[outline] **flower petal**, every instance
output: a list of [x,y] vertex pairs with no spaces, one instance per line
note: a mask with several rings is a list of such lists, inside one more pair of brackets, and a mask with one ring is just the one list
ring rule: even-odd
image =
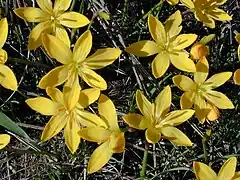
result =
[[196,65],[196,72],[194,74],[194,81],[199,85],[203,84],[207,78],[209,70],[209,65],[207,60],[204,56],[202,59],[200,59]]
[[145,119],[149,121],[151,121],[152,117],[152,106],[150,102],[148,100],[142,93],[140,90],[137,90],[136,95],[136,102],[138,107],[140,111],[144,116]]
[[231,78],[232,74],[232,72],[221,72],[223,73],[219,73],[212,76],[206,81],[205,81],[203,85],[205,87],[203,88],[213,89],[218,87],[222,85],[228,80]]
[[122,132],[112,132],[110,137],[110,141],[109,146],[111,149],[113,153],[120,153],[124,151],[125,147],[125,142],[124,133]]
[[68,113],[67,115],[65,111],[61,111],[59,112],[53,116],[51,118],[44,128],[44,129],[41,136],[41,141],[46,141],[50,139],[59,133],[65,126],[70,119],[70,117]]
[[170,109],[172,99],[172,95],[170,86],[166,86],[158,95],[155,100],[155,118],[157,121],[164,117],[169,111]]
[[81,124],[84,126],[89,127],[93,127],[97,126],[101,127],[108,128],[108,126],[104,120],[103,120],[95,114],[89,112],[82,109],[76,109],[76,113],[77,119],[80,123]]
[[5,43],[7,39],[8,33],[8,23],[6,18],[4,18],[0,20],[0,31],[1,29],[0,38],[0,49],[2,49],[2,48]]
[[169,53],[170,60],[173,65],[180,70],[188,72],[194,72],[196,71],[196,67],[194,63],[191,59],[188,58],[188,54],[184,53],[186,52],[177,51],[175,52]]
[[159,53],[154,59],[152,63],[152,72],[155,78],[159,78],[164,75],[168,68],[169,68],[170,62],[169,55],[166,53]]
[[158,142],[161,138],[161,132],[158,130],[154,128],[149,127],[145,132],[145,136],[147,141],[150,143],[154,144]]
[[238,43],[239,45],[240,43],[240,33],[237,33],[235,37],[235,39]]
[[185,92],[184,92],[181,97],[180,99],[180,103],[181,109],[188,109],[192,107],[193,106],[193,102],[195,94],[195,91],[194,90],[190,90]]
[[189,8],[189,9],[193,9],[194,7],[193,1],[191,0],[180,0],[182,4]]
[[101,143],[109,139],[111,134],[111,131],[108,130],[102,127],[96,126],[94,127],[89,127],[81,129],[78,133],[80,137],[88,141],[93,142]]
[[69,49],[71,44],[71,43],[67,32],[64,27],[63,27],[60,25],[56,25],[55,34],[55,36],[63,42],[68,46]]
[[90,89],[85,89],[80,92],[79,98],[78,102],[81,107],[81,108],[85,108],[87,107],[98,99],[100,95],[100,90],[95,88],[88,88]]
[[40,8],[44,11],[49,13],[50,15],[53,11],[52,5],[53,7],[52,2],[51,0],[36,0],[37,3]]
[[191,141],[183,132],[178,129],[174,127],[168,126],[164,127],[163,127],[160,129],[162,134],[163,134],[165,138],[166,138],[174,144],[180,146],[192,146],[192,142]]
[[176,126],[181,124],[186,121],[190,118],[192,117],[195,112],[196,111],[188,109],[186,110],[176,110],[171,112],[167,114],[165,118],[161,121],[160,122],[161,125],[163,125]]
[[195,14],[195,18],[200,21],[204,23],[203,24],[210,28],[215,28],[215,23],[213,19],[207,15],[201,12],[202,11],[197,11],[193,14]]
[[153,55],[159,52],[159,48],[155,42],[154,41],[146,40],[141,40],[143,41],[139,41],[132,44],[125,49],[126,52],[142,57],[149,56]]
[[95,150],[92,154],[89,160],[87,170],[88,168],[88,174],[94,173],[95,172],[101,169],[110,159],[113,153],[111,149],[109,147],[109,141],[107,141],[105,142],[95,149]]
[[58,89],[53,87],[48,87],[46,90],[47,94],[53,101],[63,105],[64,103],[63,97],[63,93]]
[[113,63],[120,55],[122,51],[120,49],[114,48],[106,48],[102,49],[98,49],[94,54],[87,58],[84,62],[84,66],[91,69],[100,69],[104,67]]
[[[181,12],[178,10],[168,18],[165,22],[165,29],[169,37],[170,38],[171,38],[178,35],[181,31],[182,29],[181,22],[182,24],[182,19]],[[179,0],[175,1],[177,2]]]
[[55,59],[59,62],[63,64],[67,64],[72,61],[73,57],[73,55],[71,51],[67,45],[62,41],[56,37],[48,34],[42,36],[42,41],[43,45],[49,56],[50,56]]
[[210,14],[209,15],[214,19],[220,21],[228,21],[232,20],[232,17],[230,16],[224,11],[218,8],[216,8],[208,13]]
[[3,149],[8,143],[9,145],[10,140],[10,136],[7,134],[0,134],[0,149]]
[[210,167],[203,163],[194,161],[193,163],[193,167],[195,175],[197,179],[198,180],[206,180],[206,179],[210,180],[214,180],[218,179],[217,175]]
[[51,16],[50,14],[44,11],[39,8],[29,7],[26,7],[22,8],[18,8],[14,9],[14,13],[19,17],[22,19],[23,19],[29,22],[41,22],[50,20],[50,16]]
[[167,41],[167,39],[165,29],[163,25],[157,18],[150,14],[149,13],[148,20],[148,27],[152,37],[157,43],[158,44],[162,46],[163,48]]
[[45,22],[42,22],[35,26],[30,33],[28,41],[28,49],[30,50],[34,50],[39,47],[42,43],[41,34],[47,33],[45,34],[52,32],[51,23],[48,21]]
[[92,70],[87,68],[81,68],[80,73],[79,71],[79,76],[91,87],[97,88],[101,90],[106,90],[107,88],[107,84],[106,82],[102,77]]
[[73,117],[71,117],[68,121],[64,129],[64,134],[65,142],[68,148],[72,154],[76,151],[79,145],[80,141],[80,137],[78,133],[80,129],[79,124],[77,123],[75,118]]
[[208,113],[207,118],[209,121],[214,121],[218,119],[220,115],[220,113],[217,107],[208,103],[207,104],[207,108],[210,109],[210,112]]
[[180,89],[183,91],[187,91],[191,89],[194,85],[194,82],[188,77],[184,75],[175,75],[172,79],[174,84]]
[[123,120],[131,127],[136,128],[134,129],[144,130],[150,126],[151,125],[151,121],[144,118],[145,117],[139,114],[129,114],[131,113],[127,114],[124,117],[123,115]]
[[220,170],[218,174],[218,180],[231,180],[232,178],[235,174],[236,167],[237,163],[237,158],[235,157],[230,157],[223,165]]
[[220,92],[211,90],[208,90],[207,92],[203,94],[206,99],[217,107],[221,109],[233,109],[234,107],[233,103],[231,101],[227,96]]
[[115,107],[112,101],[106,96],[102,94],[101,95],[98,102],[98,109],[100,117],[108,124],[109,129],[111,129],[113,131],[119,131],[119,129],[117,115]]
[[7,66],[3,64],[0,64],[0,83],[4,88],[9,89],[14,91],[17,90],[18,87],[16,78],[12,70]]
[[42,78],[39,83],[38,87],[42,89],[46,89],[48,87],[54,87],[59,85],[63,83],[67,80],[68,76],[68,70],[67,66],[66,66],[62,65],[64,66],[60,66],[53,69],[44,76]]
[[88,30],[84,32],[78,39],[74,46],[73,53],[73,60],[76,62],[80,62],[84,61],[87,56],[90,52],[92,47],[92,35],[90,31]]
[[235,172],[235,174],[233,178],[230,180],[240,180],[240,172],[238,171],[239,172]]
[[40,113],[43,115],[51,115],[55,114],[59,107],[60,106],[56,103],[55,103],[51,100],[47,98],[43,97],[35,97],[37,98],[32,98],[28,99],[25,101],[31,109]]
[[85,16],[79,13],[75,12],[66,12],[62,14],[56,19],[59,20],[60,24],[62,24],[64,26],[71,28],[77,28],[85,26],[90,23],[89,19]]
[[8,55],[6,51],[2,49],[0,49],[0,64],[3,64],[7,61]]
[[195,34],[182,34],[176,37],[176,39],[170,44],[173,46],[174,50],[181,50],[186,48],[195,42],[193,41],[196,41],[197,37],[197,35]]
[[55,13],[63,11],[65,11],[69,8],[72,1],[73,0],[55,0],[54,7],[54,11]]
[[79,84],[79,79],[77,74],[72,76],[74,78],[72,82],[70,82],[68,78],[67,82],[64,84],[63,91],[64,103],[65,107],[69,110],[71,110],[75,107],[78,102],[81,88]]
[[191,48],[190,53],[191,57],[195,60],[198,60],[207,56],[208,54],[209,56],[209,51],[208,47],[204,44],[200,43],[195,43]]
[[233,79],[235,84],[238,85],[240,85],[240,69],[237,69],[234,73]]
[[208,109],[207,104],[204,98],[199,93],[195,93],[194,104],[194,108],[196,116],[201,124],[203,124],[205,121],[207,116],[211,110],[212,109]]

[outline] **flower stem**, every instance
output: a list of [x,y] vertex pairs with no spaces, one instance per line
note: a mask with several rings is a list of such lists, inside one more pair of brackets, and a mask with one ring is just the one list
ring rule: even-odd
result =
[[148,153],[148,144],[146,141],[145,146],[144,156],[142,162],[142,168],[140,172],[140,176],[142,180],[143,179],[145,178],[147,163]]

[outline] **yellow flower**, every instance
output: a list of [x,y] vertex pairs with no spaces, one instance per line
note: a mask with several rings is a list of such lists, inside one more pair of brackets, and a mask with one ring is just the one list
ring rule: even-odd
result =
[[112,101],[106,96],[105,95],[101,95],[99,99],[98,106],[99,113],[102,120],[102,124],[98,124],[98,126],[91,127],[87,126],[87,127],[80,130],[79,133],[80,137],[89,141],[94,142],[96,142],[101,145],[97,148],[95,150],[91,156],[88,165],[88,173],[93,173],[97,171],[103,167],[110,159],[114,152],[115,153],[120,153],[124,151],[125,147],[125,142],[124,133],[119,129],[116,110],[114,105]]
[[70,6],[72,0],[55,0],[54,7],[51,0],[36,0],[38,5],[40,8],[29,7],[19,8],[14,9],[14,13],[19,17],[29,22],[39,22],[39,24],[33,28],[30,34],[28,42],[28,49],[33,50],[37,48],[41,45],[41,33],[52,33],[58,38],[62,40],[66,45],[70,47],[70,42],[68,38],[68,35],[66,31],[63,26],[71,28],[77,28],[82,27],[86,25],[90,22],[87,17],[79,13],[70,11],[71,12],[65,12]]
[[7,134],[0,134],[0,149],[3,149],[10,141],[10,136]]
[[224,11],[218,8],[219,6],[224,4],[227,0],[180,0],[185,6],[189,8],[194,12],[195,18],[199,21],[203,22],[204,25],[211,28],[215,28],[215,21],[213,20],[224,21],[232,20],[232,17],[230,16]]
[[180,11],[177,11],[169,17],[165,23],[165,27],[158,19],[151,15],[148,16],[148,27],[152,37],[155,41],[144,40],[134,43],[125,49],[128,52],[141,57],[157,54],[152,63],[152,72],[155,78],[161,77],[167,70],[171,62],[175,67],[183,71],[191,72],[195,72],[196,70],[194,62],[188,58],[190,56],[183,50],[192,44],[196,39],[198,35],[192,34],[184,34],[178,35],[183,27],[181,25],[182,19]]
[[17,90],[17,81],[15,76],[13,72],[8,66],[4,65],[7,60],[8,56],[6,51],[2,49],[2,48],[6,41],[8,34],[8,23],[6,18],[4,18],[0,20],[0,84],[5,88],[12,90]]
[[238,53],[237,51],[239,61],[240,59],[240,33],[238,33],[235,37],[235,38],[239,45],[238,48]]
[[49,55],[54,58],[63,65],[56,68],[52,70],[43,77],[39,83],[39,87],[44,89],[48,87],[52,87],[57,86],[67,81],[67,85],[71,87],[72,82],[80,76],[89,86],[101,89],[101,90],[105,90],[107,87],[106,81],[99,75],[92,70],[100,69],[112,63],[120,56],[122,50],[115,48],[106,48],[97,50],[94,54],[88,57],[86,56],[90,53],[92,46],[92,36],[90,31],[88,30],[80,36],[75,45],[72,52],[69,47],[65,45],[62,41],[55,37],[51,35],[43,35],[42,38],[43,45]]
[[[100,90],[91,88],[80,91],[80,89],[78,92],[74,89],[70,89],[65,86],[62,92],[56,88],[50,87],[46,89],[47,95],[51,97],[50,99],[43,97],[39,97],[27,99],[26,102],[32,109],[44,115],[51,115],[52,117],[44,128],[43,133],[42,131],[41,141],[46,141],[50,139],[56,135],[64,128],[64,134],[65,142],[69,150],[73,153],[76,151],[80,142],[80,138],[78,134],[81,125],[88,126],[92,126],[101,125],[102,120],[96,115],[84,110],[88,106],[92,103],[97,100],[100,94]],[[72,92],[73,90],[75,93],[74,95]]]
[[198,60],[209,55],[209,48],[206,44],[210,42],[215,36],[215,34],[209,34],[211,35],[205,36],[198,42],[194,44],[191,48],[190,53],[191,57],[195,60]]
[[208,114],[213,110],[217,115],[217,111],[213,109],[215,105],[218,109],[231,109],[235,107],[230,100],[223,93],[213,90],[223,84],[232,76],[232,72],[225,72],[219,73],[214,75],[208,79],[207,78],[209,70],[209,65],[207,60],[204,56],[201,60],[199,60],[196,66],[197,70],[194,74],[194,81],[188,77],[183,75],[177,75],[173,77],[173,81],[176,86],[183,91],[186,91],[182,95],[180,100],[180,104],[182,109],[186,109],[191,108],[194,104],[194,108],[198,119],[201,123],[204,123]]
[[138,90],[136,94],[136,102],[139,109],[143,116],[139,114],[128,114],[123,117],[124,121],[131,127],[141,130],[145,130],[146,128],[145,134],[146,140],[150,143],[157,143],[161,138],[161,133],[166,138],[176,145],[183,146],[190,146],[193,144],[190,140],[183,132],[178,129],[174,127],[181,124],[191,118],[194,113],[194,110],[177,110],[169,112],[171,104],[171,100],[172,96],[170,86],[167,86],[162,90],[156,98],[154,103],[150,103],[144,95]]
[[194,161],[193,163],[193,167],[195,175],[197,180],[239,180],[239,172],[237,172],[235,173],[237,162],[237,158],[235,157],[231,157],[223,164],[218,174],[218,175],[207,165],[203,163]]

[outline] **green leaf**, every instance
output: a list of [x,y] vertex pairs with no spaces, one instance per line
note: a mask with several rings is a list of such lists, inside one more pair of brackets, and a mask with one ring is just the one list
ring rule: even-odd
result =
[[215,34],[211,34],[207,36],[204,36],[199,42],[203,44],[206,44],[210,42],[210,40],[211,42],[214,37],[215,39]]
[[22,137],[30,139],[30,138],[23,129],[18,126],[15,122],[10,119],[10,118],[0,111],[0,126],[2,126],[6,128],[8,130]]

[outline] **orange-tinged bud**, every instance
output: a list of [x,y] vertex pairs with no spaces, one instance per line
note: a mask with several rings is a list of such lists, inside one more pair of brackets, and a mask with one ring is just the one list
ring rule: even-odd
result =
[[190,51],[190,53],[191,57],[195,60],[201,59],[203,57],[208,55],[209,54],[209,50],[208,50],[207,46],[201,43],[195,43],[192,47]]

